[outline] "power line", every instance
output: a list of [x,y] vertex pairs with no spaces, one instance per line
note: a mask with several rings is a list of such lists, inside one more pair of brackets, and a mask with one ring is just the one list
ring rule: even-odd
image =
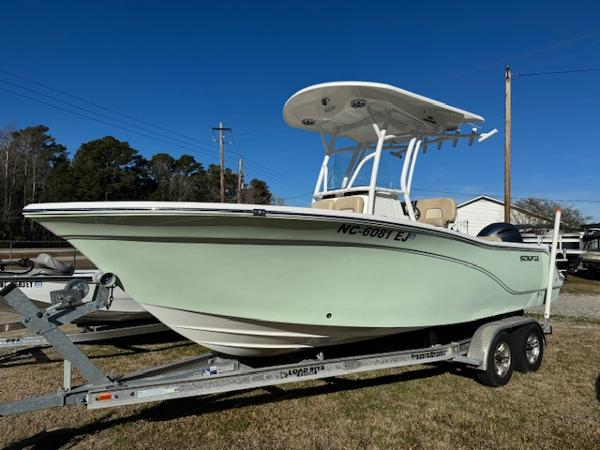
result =
[[548,75],[553,75],[573,73],[591,72],[595,72],[600,71],[600,66],[595,68],[575,69],[570,70],[556,71],[541,72],[521,73],[516,73],[517,77],[539,76]]
[[[23,93],[0,87],[0,90],[44,105],[60,111],[65,112],[128,132],[132,133],[182,149],[191,152],[208,156],[213,159],[218,159],[215,152],[190,146],[191,144],[154,132],[157,136],[153,136],[144,132],[121,125],[120,124],[130,125],[126,122],[121,121],[78,106],[45,94],[27,88],[23,88],[56,101],[59,101],[86,112],[104,117],[116,123],[112,123],[105,120],[65,108],[29,95]],[[259,168],[254,169],[259,175],[274,178],[273,176]],[[291,184],[283,177],[277,176],[277,182],[284,184]],[[232,158],[228,156],[227,161],[231,164],[238,163]],[[144,128],[132,125],[141,130],[147,130]],[[174,142],[174,139],[180,142]]]
[[1,91],[7,92],[20,97],[25,98],[50,107],[55,109],[75,115],[97,122],[107,125],[129,132],[136,134],[172,145],[172,142],[131,129],[93,117],[74,111],[67,109],[34,97],[18,92],[8,89],[0,87]]
[[6,80],[0,79],[1,82],[41,96],[69,106],[76,109],[105,118],[105,119],[139,129],[145,132],[154,134],[176,142],[182,143],[186,145],[195,145],[192,143],[186,142],[179,139],[162,134],[147,128],[117,119],[105,114],[97,112],[87,108],[82,107],[70,102],[44,93]]
[[562,41],[557,42],[553,44],[539,48],[527,51],[519,54],[514,57],[519,58],[542,52],[556,48],[562,46],[591,37],[595,36],[600,35],[600,31],[595,31],[581,35]]
[[[443,190],[439,190],[422,188],[412,188],[416,191],[431,192],[441,193],[459,196],[468,197],[476,197],[482,195],[481,193],[455,192]],[[600,203],[600,200],[578,199],[546,199],[559,203],[586,203],[595,204]],[[517,197],[513,197],[514,199],[521,200],[536,196],[519,196]],[[495,197],[501,197],[497,195],[493,194]]]
[[262,132],[274,129],[279,128],[283,125],[279,124],[278,125],[274,125],[257,128],[248,130],[245,130],[241,132],[235,133],[237,137],[238,136],[244,136],[248,135]]
[[[198,143],[211,146],[213,144],[137,118],[132,116],[101,105],[97,103],[45,84],[0,68],[0,72],[42,87],[101,109],[151,126],[185,138],[192,142],[186,142],[128,122],[76,105],[72,103],[18,84],[4,80],[0,81],[13,86],[62,103],[85,112],[99,116],[122,125],[117,125],[73,111],[68,110],[38,99],[6,89],[2,90],[43,104],[62,111],[77,115],[81,117],[111,126],[149,138],[182,148],[195,153],[208,155],[212,158],[216,157],[212,152],[190,147]],[[255,172],[271,178],[275,178],[279,183],[286,184],[291,180],[295,183],[303,183],[282,176],[277,172],[247,158],[245,163],[256,166]],[[161,140],[145,133],[151,133],[161,137]],[[127,127],[133,127],[143,131],[143,133]],[[237,164],[233,159],[228,158],[229,162]],[[258,130],[251,130],[247,132],[260,131]]]
[[312,196],[313,194],[312,190],[311,192],[306,193],[292,196],[285,196],[284,199],[287,200],[292,200],[305,197]]
[[[567,45],[581,40],[600,35],[600,31],[596,31],[577,36],[545,46],[515,54],[509,55],[503,58],[506,61],[510,61],[526,57],[532,55],[545,52],[549,50]],[[480,65],[471,69],[466,69],[468,70],[453,73],[453,76],[463,76],[477,71],[495,67],[503,66],[504,64],[496,61]]]
[[74,95],[63,90],[58,89],[43,83],[31,79],[9,71],[2,68],[0,68],[0,72],[52,91],[73,99],[86,103],[95,107],[136,121],[162,130],[181,137],[192,140],[196,140],[196,139],[176,131],[174,131],[156,124],[146,121],[101,105],[97,103],[79,96]]
[[[254,161],[244,157],[244,160],[247,166],[252,167],[254,171],[259,172],[261,171],[277,181],[290,185],[289,181],[299,184],[303,185],[304,183],[291,177],[287,176],[283,176],[278,172],[268,167],[262,165]],[[231,143],[235,149],[239,157],[244,156],[240,151],[236,143],[236,134],[232,133],[234,139],[232,139]]]
[[[149,135],[145,133],[132,129],[94,117],[68,109],[22,93],[8,89],[0,87],[0,91],[7,92],[20,97],[28,99],[60,111],[66,112],[83,118],[107,125],[157,141],[161,142],[192,152],[209,156],[214,159],[218,159],[215,153],[205,150],[194,148],[186,145],[176,144],[169,140],[163,139],[159,137]],[[233,159],[229,157],[229,162],[232,163]]]

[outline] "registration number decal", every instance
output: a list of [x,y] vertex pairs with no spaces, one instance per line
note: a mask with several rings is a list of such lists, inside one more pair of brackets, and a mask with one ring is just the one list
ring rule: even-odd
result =
[[353,224],[342,224],[337,230],[337,232],[342,234],[357,235],[384,240],[391,240],[404,242],[406,241],[415,239],[415,234],[410,232],[376,227],[364,226]]
[[[18,288],[41,288],[42,286],[42,282],[38,281],[12,281],[16,286]],[[6,286],[11,283],[9,281],[3,282],[5,281],[0,281],[0,288],[4,288]]]

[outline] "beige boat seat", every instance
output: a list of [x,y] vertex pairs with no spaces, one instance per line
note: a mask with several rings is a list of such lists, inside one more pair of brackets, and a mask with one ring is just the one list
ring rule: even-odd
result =
[[343,197],[335,199],[327,199],[316,201],[311,204],[311,208],[333,210],[345,211],[349,211],[357,213],[363,213],[364,209],[364,200],[360,197],[352,196],[354,197]]
[[333,209],[343,211],[349,211],[357,213],[363,213],[364,209],[364,200],[360,197],[353,196],[351,197],[343,197],[336,200]]
[[481,239],[489,241],[495,241],[502,242],[502,240],[500,237],[496,236],[478,236],[479,239]]
[[324,199],[326,200],[322,200],[316,201],[311,204],[311,208],[322,209],[330,210],[334,209],[335,200],[331,199]]
[[418,222],[425,223],[440,227],[447,227],[448,223],[456,221],[457,209],[456,202],[451,198],[437,198],[435,199],[421,199],[416,202],[416,206],[420,213],[420,217],[418,218]]

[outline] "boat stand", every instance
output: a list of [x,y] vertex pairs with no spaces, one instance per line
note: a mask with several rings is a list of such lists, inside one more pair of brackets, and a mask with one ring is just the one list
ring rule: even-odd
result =
[[[313,354],[287,355],[279,358],[261,359],[233,359],[209,353],[192,358],[120,376],[105,375],[57,326],[105,306],[109,297],[108,289],[98,285],[92,301],[84,303],[74,302],[62,309],[54,305],[43,311],[37,308],[33,302],[12,282],[0,292],[0,296],[22,315],[24,324],[36,335],[44,337],[64,358],[63,387],[54,393],[0,404],[0,417],[61,406],[83,404],[89,409],[103,408],[267,387],[310,380],[322,379],[369,371],[449,361],[463,364],[484,371],[490,359],[489,354],[490,344],[501,331],[531,324],[540,325],[534,319],[514,316],[486,323],[480,326],[472,337],[443,345],[435,345],[424,348],[363,354],[353,354],[327,359],[323,351],[317,351]],[[86,383],[75,387],[71,385],[72,366],[85,378]]]

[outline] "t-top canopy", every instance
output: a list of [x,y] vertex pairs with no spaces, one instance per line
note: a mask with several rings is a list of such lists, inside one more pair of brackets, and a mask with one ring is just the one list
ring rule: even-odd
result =
[[374,144],[379,139],[371,124],[376,123],[381,127],[389,120],[386,133],[402,137],[418,135],[434,135],[456,130],[463,123],[484,121],[483,117],[474,114],[387,84],[349,81],[351,82],[332,82],[310,86],[294,94],[284,105],[284,119],[288,125],[293,127],[345,136],[361,144]]

